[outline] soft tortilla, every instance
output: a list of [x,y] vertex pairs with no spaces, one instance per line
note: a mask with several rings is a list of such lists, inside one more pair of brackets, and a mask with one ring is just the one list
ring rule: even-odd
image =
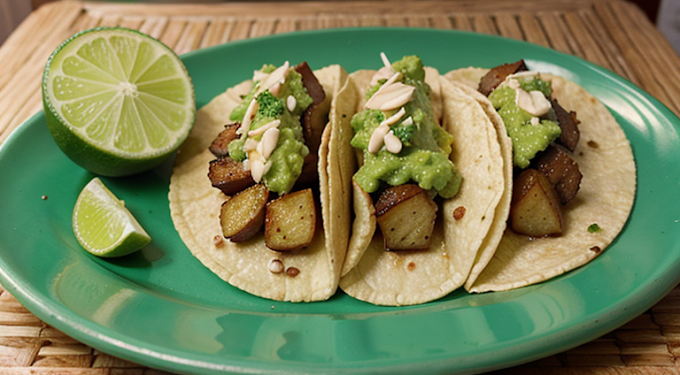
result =
[[504,123],[489,101],[482,94],[466,85],[455,82],[451,82],[459,89],[477,100],[489,117],[495,128],[497,137],[501,150],[503,161],[503,168],[504,189],[499,203],[496,208],[496,212],[490,229],[475,259],[473,267],[465,283],[465,289],[470,291],[477,278],[493,257],[495,253],[507,226],[507,221],[510,210],[510,205],[512,198],[513,176],[512,153],[512,142],[505,129]]
[[[312,244],[305,248],[291,253],[282,253],[269,250],[264,244],[262,234],[240,245],[225,240],[220,246],[215,244],[214,237],[222,234],[219,219],[220,206],[227,197],[218,190],[212,187],[207,175],[209,161],[215,158],[207,149],[215,136],[221,131],[231,112],[241,101],[240,95],[246,95],[253,82],[247,81],[229,89],[198,111],[194,129],[178,153],[170,183],[169,197],[171,216],[176,229],[189,250],[208,268],[218,276],[232,285],[252,294],[266,298],[285,301],[315,301],[327,299],[336,292],[346,247],[340,239],[349,237],[349,213],[333,212],[342,209],[344,193],[350,186],[342,187],[341,174],[337,169],[337,150],[328,145],[335,132],[330,124],[326,126],[319,151],[319,173],[321,209],[324,231],[318,230]],[[344,84],[347,74],[340,66],[335,65],[316,71],[316,76],[326,92],[326,105],[330,105],[338,89]],[[274,274],[267,268],[272,259],[280,259],[286,267],[294,267],[301,271],[296,277],[288,277],[286,273]]]
[[[347,259],[339,286],[352,297],[378,305],[409,305],[422,303],[442,297],[461,286],[467,278],[476,255],[492,223],[496,208],[504,191],[503,160],[495,129],[478,102],[446,80],[442,79],[434,69],[426,69],[426,80],[431,87],[435,109],[443,115],[443,125],[454,137],[452,160],[464,178],[461,189],[457,196],[447,200],[441,205],[430,248],[425,251],[388,252],[384,250],[382,235],[375,228],[375,217],[369,200],[358,188],[354,195],[355,219]],[[352,74],[348,80],[346,95],[337,99],[356,102],[356,110],[362,109],[364,94],[373,72],[361,71]],[[348,122],[343,129],[343,145],[348,148],[353,132]],[[460,206],[467,208],[464,217],[457,221],[453,219],[453,211]]]
[[[493,257],[468,290],[472,292],[498,291],[512,289],[544,281],[584,265],[599,255],[614,239],[625,225],[634,201],[636,186],[636,168],[630,145],[623,131],[606,107],[576,83],[551,74],[541,73],[541,77],[552,81],[553,95],[565,109],[576,111],[579,120],[580,140],[573,154],[583,176],[577,197],[563,207],[564,233],[561,237],[533,238],[516,234],[507,229]],[[474,88],[487,70],[478,68],[467,68],[448,73],[446,77]],[[500,119],[486,97],[476,96],[484,105],[492,119]],[[588,227],[595,222],[603,231],[590,234]]]

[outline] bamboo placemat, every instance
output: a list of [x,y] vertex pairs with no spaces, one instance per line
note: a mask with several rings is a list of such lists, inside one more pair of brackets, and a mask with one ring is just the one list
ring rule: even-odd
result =
[[[338,27],[374,26],[395,27],[425,27],[466,30],[524,40],[578,56],[611,70],[635,83],[667,105],[676,114],[680,114],[680,58],[639,9],[630,3],[613,0],[560,0],[549,2],[535,0],[437,1],[394,1],[236,3],[191,5],[112,4],[66,1],[47,4],[32,14],[0,49],[0,143],[18,126],[41,108],[40,78],[46,59],[56,46],[75,32],[92,27],[117,25],[138,29],[159,39],[179,53],[237,40],[291,31]],[[531,374],[680,374],[680,288],[676,288],[654,307],[619,329],[580,347],[502,373]],[[68,337],[35,317],[0,286],[0,374],[109,374],[132,375],[164,373],[103,354]]]

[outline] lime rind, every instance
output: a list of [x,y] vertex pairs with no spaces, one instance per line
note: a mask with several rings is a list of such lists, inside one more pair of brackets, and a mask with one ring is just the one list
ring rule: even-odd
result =
[[61,44],[51,55],[44,72],[42,85],[43,99],[48,128],[59,146],[74,162],[96,174],[111,176],[129,175],[149,169],[161,163],[174,153],[188,136],[195,118],[195,97],[191,80],[185,67],[173,51],[156,39],[132,29],[101,27],[80,32]]
[[73,213],[72,222],[74,233],[81,246],[91,254],[102,257],[116,257],[126,255],[136,251],[147,245],[152,239],[121,201],[103,184],[99,178],[93,178],[82,190],[76,202]]

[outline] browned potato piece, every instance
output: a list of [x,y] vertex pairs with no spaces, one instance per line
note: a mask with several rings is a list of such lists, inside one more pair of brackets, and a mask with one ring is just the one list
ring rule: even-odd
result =
[[513,231],[530,236],[539,237],[561,234],[563,227],[560,201],[552,185],[544,174],[534,169],[526,169],[516,178],[513,184],[513,193],[510,216],[510,226]]
[[493,68],[487,72],[487,73],[481,80],[478,87],[478,91],[484,95],[487,96],[502,82],[510,75],[519,72],[528,70],[523,60],[516,61],[518,62],[504,64]]
[[237,162],[228,157],[223,157],[210,162],[208,176],[211,181],[213,187],[220,189],[227,195],[233,195],[255,184],[250,172],[244,170],[241,162]]
[[569,151],[573,152],[579,140],[580,136],[578,125],[580,122],[576,117],[576,113],[572,111],[568,112],[558,104],[557,100],[552,100],[551,103],[558,123],[562,131],[561,135],[556,141],[566,147]]
[[236,132],[241,125],[238,123],[224,125],[225,129],[221,132],[218,135],[213,141],[209,149],[215,156],[219,157],[223,157],[228,156],[228,146],[231,141],[238,138],[239,136]]
[[325,98],[325,93],[321,85],[311,69],[306,62],[303,62],[296,66],[295,70],[301,74],[303,83],[308,93],[313,98],[313,103],[302,114],[300,119],[302,125],[305,142],[311,153],[316,154],[320,144],[323,131],[328,121],[328,105],[321,105]]
[[301,174],[295,184],[294,190],[298,190],[311,184],[319,185],[317,184],[318,178],[318,154],[310,152],[305,158],[301,173]]
[[328,122],[328,114],[327,105],[325,111],[322,105],[318,104],[311,104],[301,116],[301,123],[303,127],[303,132],[305,140],[305,144],[309,147],[310,153],[316,154],[320,145],[323,131]]
[[312,97],[314,105],[322,102],[325,98],[325,93],[322,86],[321,86],[313,72],[306,62],[302,62],[294,68],[300,75],[301,73],[303,83],[308,93]]
[[423,250],[429,248],[434,227],[438,207],[426,191],[414,184],[406,184],[386,189],[379,198],[376,204],[376,217],[384,238],[385,249],[389,251],[404,250]]
[[545,175],[553,186],[562,204],[565,204],[575,197],[579,189],[582,176],[577,163],[571,157],[565,148],[556,144],[552,144],[543,152],[537,158],[535,162],[536,168]]
[[265,218],[265,245],[272,250],[281,251],[292,251],[307,246],[312,242],[316,230],[317,214],[312,189],[306,189],[297,192],[286,194],[268,203]]
[[251,238],[258,233],[264,221],[265,215],[265,209],[269,196],[269,190],[262,184],[258,184],[250,187],[233,196],[222,204],[220,214],[220,220],[224,237],[229,239],[233,242],[242,242]]

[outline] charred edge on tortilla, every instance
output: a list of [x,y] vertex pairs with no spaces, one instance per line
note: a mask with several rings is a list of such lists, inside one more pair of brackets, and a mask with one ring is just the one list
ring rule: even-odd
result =
[[271,249],[277,251],[291,251],[306,247],[312,242],[316,232],[317,218],[317,211],[314,196],[312,189],[307,189],[287,194],[279,198],[268,202],[264,222],[265,227],[264,234],[266,246]]
[[[213,187],[219,189],[229,197],[221,206],[220,219],[224,236],[233,242],[241,242],[252,238],[265,224],[265,245],[273,250],[282,251],[289,251],[305,247],[312,241],[320,217],[312,192],[318,190],[318,186],[304,191],[312,196],[311,201],[305,200],[297,206],[304,213],[298,217],[312,217],[313,224],[302,228],[280,221],[287,217],[269,212],[270,203],[277,202],[274,207],[279,207],[279,212],[292,213],[289,209],[297,202],[295,193],[286,194],[273,201],[269,201],[271,194],[263,184],[255,184],[250,171],[244,170],[242,163],[235,161],[228,156],[228,144],[239,137],[236,131],[241,124],[225,124],[225,129],[218,135],[209,147],[210,151],[218,158],[210,162],[208,175]],[[304,160],[303,168],[294,188],[298,190],[318,182],[318,151],[323,131],[328,121],[328,113],[319,109],[321,104],[325,99],[325,92],[307,63],[303,62],[294,68],[302,77],[302,82],[313,102],[301,115],[301,123],[306,144],[311,151]],[[277,227],[279,234],[292,230],[297,232],[281,235],[280,239],[271,233],[267,234],[267,227],[265,223]],[[244,209],[244,215],[234,215],[240,209]],[[262,188],[267,194],[262,194]]]
[[210,146],[209,149],[212,154],[219,158],[228,156],[228,146],[231,141],[236,139],[240,136],[237,133],[238,128],[240,127],[240,123],[233,123],[231,124],[226,124],[224,130],[218,134]]
[[384,248],[389,251],[408,250],[424,250],[430,247],[432,233],[434,228],[438,206],[424,189],[415,184],[405,184],[384,189],[375,205],[377,222],[383,235],[384,241]]
[[220,212],[220,221],[224,237],[233,242],[244,242],[251,238],[260,231],[265,219],[265,210],[269,197],[269,190],[262,184],[256,184],[240,192],[227,200],[222,204]]
[[527,168],[516,178],[514,183],[509,223],[512,230],[516,232],[535,237],[558,236],[562,234],[563,228],[562,215],[560,201],[551,183],[543,173],[535,169]]
[[478,87],[478,91],[484,95],[487,96],[501,83],[510,75],[523,71],[527,71],[528,69],[523,59],[516,62],[504,64],[491,69],[481,80]]
[[[573,199],[578,192],[582,176],[577,163],[570,155],[577,146],[580,136],[578,128],[579,121],[574,111],[568,111],[561,106],[556,99],[550,98],[552,110],[548,115],[550,120],[554,121],[560,126],[562,133],[558,139],[535,157],[530,168],[523,171],[516,171],[513,186],[513,197],[511,205],[510,226],[512,230],[520,234],[538,237],[549,236],[559,236],[562,232],[562,211],[561,207]],[[512,63],[504,64],[493,68],[481,79],[478,90],[487,96],[502,82],[510,75],[519,72],[528,70],[523,60]],[[538,171],[545,177],[546,185],[542,179],[534,176],[534,170]],[[527,212],[538,213],[535,218],[526,216]],[[555,196],[559,204],[555,205]]]

